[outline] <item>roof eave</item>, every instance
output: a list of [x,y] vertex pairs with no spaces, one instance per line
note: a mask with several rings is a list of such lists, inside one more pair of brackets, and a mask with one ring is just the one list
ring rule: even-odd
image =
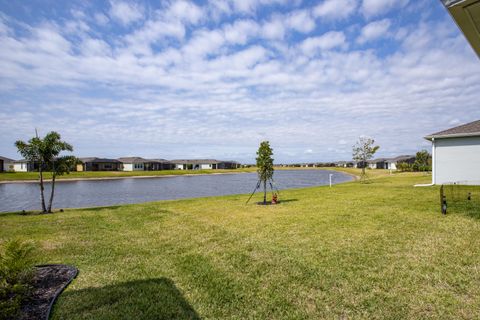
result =
[[473,133],[462,133],[456,134],[438,135],[429,135],[424,137],[424,139],[432,141],[432,139],[439,139],[454,138],[469,137],[473,137],[480,136],[480,132],[475,132]]

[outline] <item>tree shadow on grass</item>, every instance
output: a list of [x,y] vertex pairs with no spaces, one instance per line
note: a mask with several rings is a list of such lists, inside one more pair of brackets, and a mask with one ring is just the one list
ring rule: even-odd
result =
[[112,205],[110,206],[91,207],[76,209],[73,210],[81,210],[96,211],[113,210],[114,210],[118,209],[122,207],[122,205]]
[[127,282],[98,288],[90,288],[73,291],[67,291],[62,294],[59,303],[56,307],[55,315],[71,319],[191,319],[201,319],[194,309],[185,299],[182,294],[171,280],[166,278],[159,278],[157,279],[151,279]]
[[280,199],[279,202],[279,204],[283,203],[296,202],[300,200],[297,199]]

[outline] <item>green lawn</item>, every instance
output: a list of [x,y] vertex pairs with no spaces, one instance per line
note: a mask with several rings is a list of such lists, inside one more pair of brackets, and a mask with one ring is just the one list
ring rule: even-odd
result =
[[[151,171],[132,171],[128,172],[122,171],[101,171],[91,172],[93,171],[78,172],[74,171],[69,174],[57,177],[57,179],[99,178],[111,178],[141,176],[157,176],[174,175],[197,174],[231,173],[244,172],[251,172],[257,170],[254,168],[240,168],[229,170],[222,169],[214,170],[173,170]],[[32,180],[38,180],[38,172],[2,172],[0,175],[0,181]],[[51,178],[51,174],[47,171],[44,176],[46,180]]]
[[320,319],[480,319],[480,215],[454,213],[444,216],[439,213],[438,188],[413,188],[413,184],[430,182],[430,176],[409,173],[382,176],[378,173],[367,185],[354,182],[331,187],[321,187],[281,192],[280,197],[284,202],[276,206],[244,205],[248,195],[240,195],[91,209],[71,210],[51,215],[21,216],[10,214],[0,215],[0,239],[19,238],[33,240],[39,248],[38,263],[64,263],[76,265],[80,270],[79,276],[61,296],[55,308],[54,319]]

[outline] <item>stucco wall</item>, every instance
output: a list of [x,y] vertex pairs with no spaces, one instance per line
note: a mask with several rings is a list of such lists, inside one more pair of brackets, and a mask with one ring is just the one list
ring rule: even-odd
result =
[[133,171],[133,164],[129,163],[123,163],[123,171]]
[[466,137],[462,138],[436,139],[434,143],[435,152],[434,161],[434,183],[441,184],[450,182],[471,181],[476,182],[480,185],[480,137]]
[[3,171],[5,172],[14,171],[14,163],[12,162],[3,162]]
[[15,163],[14,166],[14,171],[17,172],[27,172],[28,170],[28,168],[27,163]]

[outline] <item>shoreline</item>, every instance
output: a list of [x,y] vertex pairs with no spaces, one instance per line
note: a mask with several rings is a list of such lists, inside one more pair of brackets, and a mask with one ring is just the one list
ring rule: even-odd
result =
[[[165,177],[167,178],[185,176],[193,176],[216,175],[232,174],[253,173],[257,172],[253,170],[251,171],[225,172],[199,173],[173,174],[157,175],[120,176],[102,177],[68,178],[57,178],[56,182],[67,182],[90,181],[104,181],[109,180],[132,179],[140,179],[161,178]],[[329,167],[318,167],[314,168],[277,168],[276,170],[282,171],[285,170],[325,170],[344,173],[352,177],[354,181],[358,181],[360,178],[359,176],[352,173],[341,170],[336,170]],[[9,184],[32,183],[39,183],[39,179],[21,179],[19,180],[0,180],[0,184]],[[50,179],[44,179],[44,182],[49,183],[53,180]]]
[[[247,172],[241,171],[243,172],[229,172],[221,173],[223,172],[205,173],[200,173],[196,174],[194,173],[182,174],[174,175],[176,174],[157,175],[129,176],[107,177],[101,177],[79,178],[68,178],[58,179],[57,177],[56,183],[61,182],[67,182],[90,181],[115,180],[126,179],[137,179],[162,178],[166,178],[186,176],[195,176],[214,175],[237,174],[248,173],[252,172]],[[35,180],[8,180],[0,181],[0,184],[4,184],[35,183],[39,183],[39,179]],[[51,179],[44,179],[44,182],[49,183],[53,180]]]

